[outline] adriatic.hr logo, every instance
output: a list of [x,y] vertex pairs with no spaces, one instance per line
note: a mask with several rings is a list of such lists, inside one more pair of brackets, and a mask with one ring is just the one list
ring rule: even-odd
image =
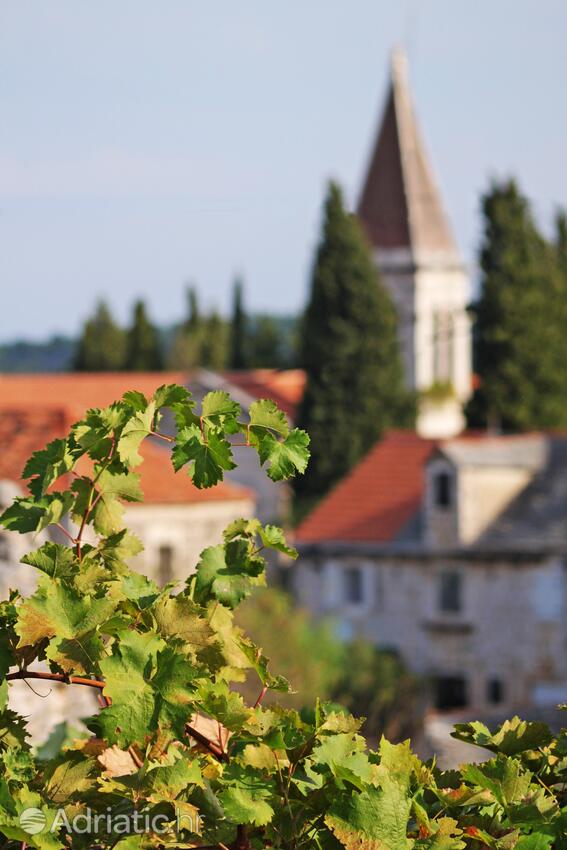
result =
[[179,832],[183,829],[195,834],[201,834],[203,820],[199,814],[190,814],[176,810],[174,819],[164,814],[152,814],[146,810],[135,810],[128,813],[116,813],[109,807],[103,812],[96,812],[88,807],[70,819],[63,808],[49,812],[49,817],[41,808],[29,807],[23,810],[19,817],[20,826],[28,835],[33,836],[45,832],[56,833],[63,829],[68,833],[81,834],[140,834],[147,833],[162,834],[172,831]]

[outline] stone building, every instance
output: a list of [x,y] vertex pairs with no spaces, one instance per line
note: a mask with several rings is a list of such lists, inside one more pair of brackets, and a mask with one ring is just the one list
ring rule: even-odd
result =
[[429,684],[430,704],[438,710],[461,710],[477,714],[503,713],[552,704],[567,700],[567,571],[567,437],[536,433],[518,436],[465,435],[447,440],[428,440],[411,433],[394,432],[386,436],[320,504],[297,530],[296,543],[302,556],[291,577],[298,600],[317,615],[334,617],[343,636],[363,636],[379,646],[393,649]]
[[416,121],[409,84],[406,58],[399,50],[393,54],[390,83],[381,123],[369,164],[357,211],[373,249],[376,263],[398,310],[400,339],[407,385],[423,395],[417,429],[423,436],[446,437],[460,432],[464,425],[461,407],[471,392],[471,354],[470,323],[467,313],[469,294],[469,280],[450,227]]

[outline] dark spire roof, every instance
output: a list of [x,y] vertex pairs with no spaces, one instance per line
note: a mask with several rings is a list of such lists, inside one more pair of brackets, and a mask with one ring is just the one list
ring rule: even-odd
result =
[[379,133],[370,163],[358,209],[358,214],[374,247],[379,249],[410,248],[414,258],[434,254],[450,255],[452,259],[458,258],[458,250],[442,206],[441,200],[418,128],[412,104],[408,80],[407,61],[403,52],[396,50],[392,57],[390,87]]

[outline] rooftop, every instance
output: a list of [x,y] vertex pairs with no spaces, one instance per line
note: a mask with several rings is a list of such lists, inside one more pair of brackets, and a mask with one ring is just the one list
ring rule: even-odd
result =
[[394,431],[387,434],[330,493],[299,526],[296,532],[297,542],[347,541],[352,542],[386,542],[394,540],[400,536],[419,510],[424,492],[424,465],[437,446],[435,441],[424,439],[412,432]]
[[[52,440],[64,436],[73,422],[81,417],[75,407],[53,406],[40,407],[40,400],[31,406],[6,406],[3,398],[0,407],[0,479],[20,483],[22,471],[29,456]],[[254,494],[248,488],[226,481],[212,488],[201,490],[193,485],[186,471],[174,472],[168,457],[169,449],[145,440],[141,451],[145,462],[136,470],[141,476],[141,487],[144,494],[144,502],[148,504],[185,504],[254,499]],[[123,391],[133,384],[131,379]]]
[[379,131],[369,165],[357,212],[374,247],[380,249],[409,249],[414,258],[441,254],[458,263],[458,250],[442,205],[441,198],[421,136],[414,111],[409,83],[406,56],[399,50],[393,54],[389,89]]

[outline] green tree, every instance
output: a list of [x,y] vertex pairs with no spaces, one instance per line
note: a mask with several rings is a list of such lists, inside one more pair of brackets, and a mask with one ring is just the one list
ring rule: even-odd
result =
[[556,227],[555,242],[556,253],[558,269],[563,281],[564,285],[567,286],[567,214],[564,210],[560,210],[557,214],[555,223]]
[[468,415],[470,424],[515,431],[567,425],[566,369],[564,354],[564,341],[567,328],[564,291],[555,252],[538,231],[529,204],[513,180],[492,184],[482,202],[484,230],[479,260],[482,272],[481,294],[473,309],[475,317],[474,354],[475,369],[480,379],[479,386],[469,406]]
[[143,300],[138,300],[135,305],[132,323],[127,334],[126,359],[125,368],[131,371],[157,371],[163,369],[163,361],[159,333],[156,327],[149,321]]
[[363,731],[370,740],[377,741],[383,734],[391,740],[401,741],[410,737],[415,738],[422,728],[423,710],[421,684],[416,676],[407,669],[396,653],[379,649],[366,641],[358,639],[344,645],[342,662],[337,669],[338,675],[329,694],[330,699],[342,705],[356,716],[365,716]]
[[215,310],[203,321],[198,358],[198,365],[214,370],[220,371],[227,367],[229,360],[229,328],[227,324]]
[[[343,647],[336,637],[330,622],[315,623],[305,610],[295,607],[289,595],[275,587],[261,590],[239,608],[237,622],[263,650],[282,674],[294,683],[294,692],[284,695],[278,695],[280,701],[288,707],[299,709],[313,704],[316,698],[329,699],[334,685],[338,679],[340,667],[344,660]],[[243,691],[249,700],[253,697],[255,684],[248,681]]]
[[172,343],[168,358],[169,366],[174,369],[187,370],[200,365],[200,357],[203,334],[203,322],[199,307],[197,290],[193,285],[186,289],[187,309],[187,315],[183,322],[174,330]]
[[315,261],[309,302],[302,326],[301,362],[307,373],[307,385],[299,413],[301,426],[309,429],[312,442],[312,458],[308,473],[296,486],[296,492],[304,504],[322,497],[335,482],[342,478],[388,428],[394,426],[411,426],[413,422],[413,401],[405,389],[397,336],[397,321],[394,307],[379,277],[358,221],[344,209],[340,188],[331,183],[325,205],[323,232]]
[[255,317],[250,343],[252,351],[251,358],[251,365],[256,368],[279,368],[283,365],[282,360],[282,335],[276,320],[271,316],[262,314]]
[[245,369],[248,364],[248,322],[243,303],[243,284],[241,280],[237,279],[234,284],[233,291],[233,297],[232,314],[230,326],[230,368],[236,370]]
[[85,322],[77,347],[74,362],[74,371],[93,372],[117,371],[125,368],[126,340],[124,331],[114,322],[109,308],[104,301],[100,300],[96,307],[94,315]]

